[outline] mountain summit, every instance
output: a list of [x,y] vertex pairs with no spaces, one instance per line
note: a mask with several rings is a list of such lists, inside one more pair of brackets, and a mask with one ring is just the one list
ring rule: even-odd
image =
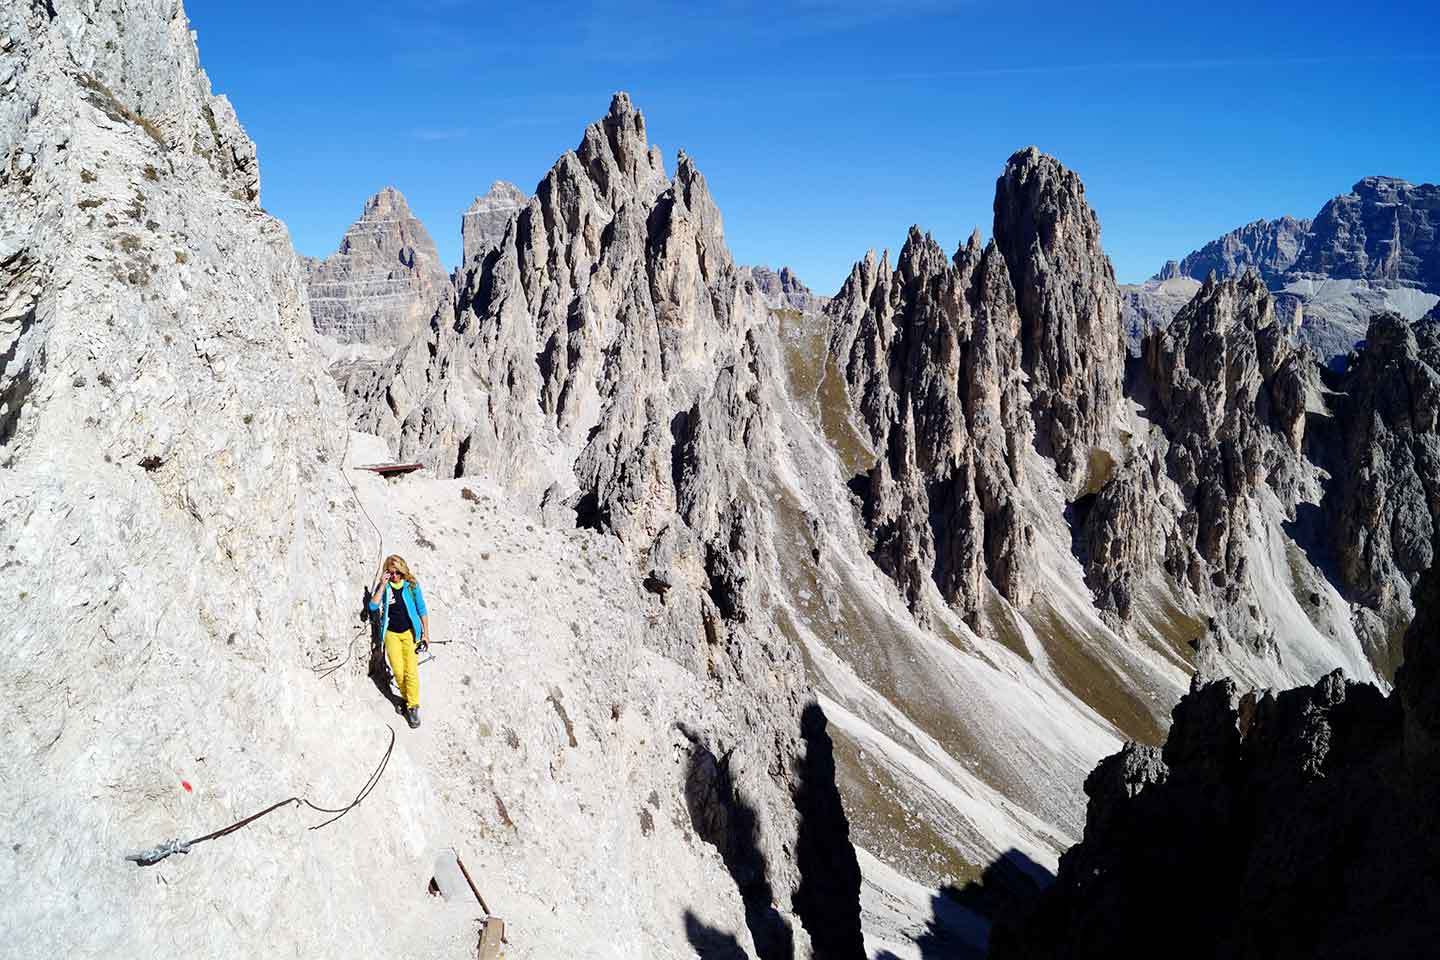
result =
[[407,340],[439,314],[448,319],[453,306],[453,289],[429,232],[412,213],[403,195],[393,187],[386,187],[367,200],[359,219],[348,229],[336,253],[324,260],[305,260],[310,306],[316,330],[342,343],[398,343]]

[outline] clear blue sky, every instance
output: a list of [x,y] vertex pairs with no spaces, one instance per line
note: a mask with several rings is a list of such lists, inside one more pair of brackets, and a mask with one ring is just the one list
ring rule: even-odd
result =
[[388,184],[398,187],[430,230],[448,266],[459,260],[459,214],[494,179],[512,180],[528,192],[621,88],[630,92],[672,172],[678,147],[694,157],[723,211],[730,248],[738,263],[790,264],[817,292],[832,293],[865,250],[898,247],[914,222],[951,248],[978,225],[988,237],[995,180],[1012,151],[1033,143],[1079,172],[1101,219],[1104,244],[1122,281],[1137,280],[1225,231],[1257,217],[1309,216],[1364,175],[1385,174],[1420,182],[1440,180],[1440,23],[1435,4],[1269,3],[1096,4],[983,0],[962,4],[852,0],[713,4],[705,14],[672,4],[499,4],[465,0],[188,0],[187,7],[213,87],[229,96],[260,151],[264,207],[287,222],[301,253],[328,255],[371,193]]

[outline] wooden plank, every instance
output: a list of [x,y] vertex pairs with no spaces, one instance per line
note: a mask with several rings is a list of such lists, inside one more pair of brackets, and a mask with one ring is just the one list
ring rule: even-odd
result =
[[501,947],[504,940],[504,921],[497,917],[488,917],[482,929],[477,946],[477,954],[478,960],[497,960],[501,955]]
[[398,463],[394,464],[377,464],[359,465],[355,468],[383,474],[408,473],[422,468],[422,464],[416,463]]

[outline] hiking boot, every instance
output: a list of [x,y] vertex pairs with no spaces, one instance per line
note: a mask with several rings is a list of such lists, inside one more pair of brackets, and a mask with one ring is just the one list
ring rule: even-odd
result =
[[418,706],[406,708],[405,715],[407,722],[412,729],[417,728],[421,725],[419,710]]

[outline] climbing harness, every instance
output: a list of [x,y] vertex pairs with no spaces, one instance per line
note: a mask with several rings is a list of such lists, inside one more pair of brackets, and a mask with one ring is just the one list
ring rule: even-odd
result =
[[353,800],[343,808],[322,807],[303,797],[294,796],[278,802],[252,815],[225,827],[189,841],[182,841],[178,838],[167,841],[154,847],[128,854],[124,857],[140,866],[153,865],[175,853],[188,854],[195,845],[235,832],[282,807],[293,804],[306,806],[320,813],[333,815],[322,823],[308,827],[309,831],[317,830],[336,822],[366,799],[381,779],[393,752],[396,737],[394,729],[387,726],[390,732],[390,742],[379,763]]

